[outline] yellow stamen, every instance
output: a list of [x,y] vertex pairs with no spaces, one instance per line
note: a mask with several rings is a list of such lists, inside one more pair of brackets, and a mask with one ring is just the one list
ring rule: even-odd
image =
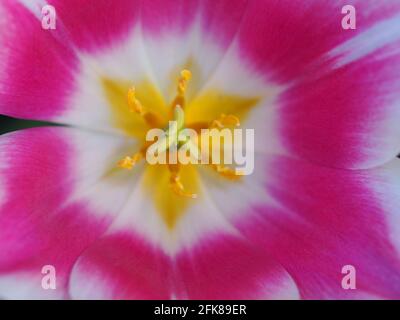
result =
[[186,69],[185,69],[181,71],[181,75],[182,79],[187,80],[185,81],[189,81],[192,77],[192,75],[190,71]]
[[131,112],[139,114],[143,119],[151,128],[160,127],[163,125],[163,121],[159,115],[153,112],[145,111],[145,110],[142,104],[136,97],[136,92],[135,87],[131,87],[128,92],[127,99],[128,97],[128,103],[129,109]]
[[197,194],[192,193],[185,191],[185,189],[181,181],[180,182],[179,169],[179,165],[169,165],[170,173],[171,171],[170,182],[170,187],[173,192],[179,196],[190,198],[193,198],[191,199],[197,198]]
[[[189,70],[185,69],[181,71],[177,87],[177,94],[172,104],[171,116],[176,122],[176,127],[168,127],[167,136],[174,137],[180,130],[184,129],[186,125],[183,111],[185,103],[185,94],[187,90],[188,83],[191,79],[192,75]],[[129,110],[134,113],[139,114],[142,118],[150,127],[165,128],[165,123],[159,114],[147,110],[137,98],[135,87],[131,87],[127,95]],[[198,194],[187,191],[181,180],[180,173],[180,164],[168,164],[168,168],[170,173],[169,180],[169,186],[174,194],[179,196],[192,199],[197,198]],[[227,127],[232,128],[240,125],[239,119],[236,115],[222,113],[213,122],[202,121],[191,125],[198,130],[204,128],[214,129],[212,128],[222,129]],[[141,160],[145,157],[147,149],[152,143],[146,142],[138,152],[131,156],[127,156],[118,162],[118,167],[125,169],[130,170]],[[210,161],[210,167],[223,177],[232,180],[237,180],[244,174],[233,168],[228,167],[223,164],[214,164]],[[193,151],[198,151],[196,145],[190,145],[190,141],[184,145],[191,147]],[[166,144],[165,152],[169,153],[170,145]]]
[[136,164],[138,162],[143,158],[143,152],[139,152],[131,156],[127,156],[118,162],[118,166],[121,168],[131,170]]
[[131,87],[128,92],[127,99],[128,97],[128,104],[131,112],[134,112],[139,114],[142,115],[144,114],[144,109],[140,101],[136,98],[135,89],[134,87]]
[[185,69],[181,71],[181,76],[179,80],[178,87],[178,94],[180,95],[184,95],[185,91],[186,91],[188,82],[191,78],[192,76],[190,71],[186,69]]
[[[222,113],[218,118],[212,121],[208,128],[211,129],[222,129],[228,127],[233,127],[240,126],[240,122],[239,118],[233,115],[227,115]],[[225,178],[232,180],[237,180],[241,178],[244,174],[244,173],[232,168],[227,167],[222,164],[213,164],[210,158],[210,164],[211,168],[215,170],[219,174]],[[205,124],[197,123],[198,126],[202,127]]]
[[184,96],[187,89],[188,82],[189,82],[192,76],[191,72],[189,70],[185,69],[181,71],[177,89],[177,95],[174,100],[172,104],[172,108],[175,108],[175,106],[179,105],[183,108],[185,105],[185,98]]

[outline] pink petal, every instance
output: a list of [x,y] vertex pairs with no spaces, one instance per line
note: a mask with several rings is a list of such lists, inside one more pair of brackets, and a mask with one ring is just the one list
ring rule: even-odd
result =
[[103,237],[87,250],[79,259],[75,265],[70,280],[70,295],[75,299],[169,299],[171,287],[171,266],[168,257],[158,249],[151,246],[143,239],[133,236],[133,234],[124,232]]
[[394,44],[386,47],[356,62],[348,64],[333,71],[325,76],[298,84],[285,92],[280,99],[281,108],[278,112],[280,121],[279,130],[288,151],[292,154],[326,165],[349,168],[365,168],[375,166],[393,159],[400,152],[400,129],[396,120],[400,115],[400,110],[398,106],[400,99],[400,55],[397,50],[400,46],[400,41]]
[[[237,221],[236,224],[251,240],[264,246],[266,251],[284,267],[298,284],[302,298],[310,299],[333,298],[347,299],[377,297],[398,299],[400,295],[400,263],[398,234],[393,233],[396,229],[395,225],[399,220],[398,210],[400,182],[397,175],[400,168],[400,162],[390,166],[371,170],[348,171],[320,167],[304,162],[281,157],[274,160],[266,188],[280,206],[254,206],[247,217]],[[344,276],[341,272],[344,265],[353,265],[356,269],[356,290],[344,290],[341,285]]]
[[247,60],[250,65],[259,70],[267,77],[281,83],[286,83],[311,74],[320,72],[331,65],[325,55],[338,45],[364,31],[376,22],[383,19],[394,15],[399,12],[399,2],[390,0],[382,2],[378,6],[374,0],[358,0],[350,2],[357,10],[358,27],[356,30],[346,31],[341,28],[341,21],[344,16],[341,12],[343,6],[350,4],[344,0],[325,2],[317,0],[311,0],[306,2],[299,0],[262,0],[260,1],[250,1],[240,31],[238,39],[243,58]]
[[[20,131],[0,137],[0,252],[0,282],[15,278],[20,280],[13,284],[19,288],[0,287],[0,294],[7,296],[13,292],[21,294],[26,291],[27,298],[40,297],[44,294],[41,286],[42,266],[52,265],[56,268],[57,282],[57,290],[50,292],[52,297],[63,298],[67,297],[66,288],[70,271],[74,262],[84,249],[105,231],[111,220],[110,216],[117,213],[120,203],[124,201],[124,195],[115,197],[115,190],[120,193],[119,189],[104,190],[105,178],[101,163],[109,161],[108,154],[112,148],[113,138],[99,137],[105,148],[102,152],[104,161],[98,149],[99,142],[93,134],[65,128],[39,128]],[[80,159],[84,156],[89,161],[88,154],[92,154],[97,162],[85,163],[86,167],[81,167]],[[109,201],[108,208],[112,207],[114,211],[109,211],[103,201]],[[102,197],[103,191],[109,198]],[[24,281],[25,276],[32,281]]]
[[53,0],[49,2],[57,9],[58,18],[66,30],[72,41],[79,49],[87,51],[96,51],[112,45],[126,38],[132,30],[137,21],[140,10],[140,0],[116,0],[112,1],[104,0]]
[[183,33],[187,32],[190,27],[199,20],[202,28],[215,38],[213,40],[219,40],[229,44],[239,28],[241,20],[246,9],[247,1],[243,0],[220,1],[216,2],[211,0],[198,1],[194,0],[156,0],[152,1],[144,1],[142,11],[142,19],[144,31],[152,33],[154,35],[162,35],[166,33],[173,33],[178,32]]
[[70,293],[73,298],[84,299],[234,299],[298,298],[298,294],[296,286],[291,278],[284,269],[268,257],[263,250],[252,244],[231,236],[223,236],[212,239],[206,240],[194,249],[182,252],[175,257],[169,256],[132,233],[124,231],[114,233],[105,237],[87,250],[79,259],[73,270],[70,285]]
[[[53,0],[50,4],[54,5],[57,13],[57,30],[43,30],[39,19],[35,14],[41,17],[40,6],[30,8],[33,12],[16,1],[6,0],[0,4],[0,13],[2,18],[0,36],[0,114],[21,118],[37,120],[48,120],[54,122],[65,123],[94,128],[100,126],[103,113],[109,121],[109,107],[107,103],[102,101],[104,94],[98,84],[100,76],[92,69],[96,76],[94,80],[85,78],[83,85],[79,81],[78,75],[83,76],[82,51],[90,52],[108,49],[113,45],[118,44],[132,32],[140,6],[134,1],[83,1],[75,1]],[[77,105],[73,98],[79,89],[88,90],[91,102]],[[100,101],[104,110],[99,107],[97,113],[93,113],[90,107]],[[106,127],[112,127],[108,122]],[[77,51],[80,55],[78,60]]]
[[193,249],[185,251],[177,257],[177,278],[182,281],[179,291],[178,297],[193,299],[298,299],[298,293],[296,284],[284,268],[274,260],[257,244],[245,241],[239,237],[230,235],[219,235],[205,240]]
[[64,111],[66,98],[73,87],[73,72],[76,68],[76,59],[72,50],[56,40],[50,32],[42,29],[41,22],[24,7],[16,1],[5,0],[0,3],[0,13],[2,18],[0,36],[0,113],[15,117],[45,120],[53,119]]

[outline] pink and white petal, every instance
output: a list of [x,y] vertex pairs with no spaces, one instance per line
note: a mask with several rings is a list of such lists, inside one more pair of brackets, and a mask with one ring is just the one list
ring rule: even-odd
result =
[[[173,230],[169,229],[155,205],[148,191],[140,179],[117,217],[104,236],[83,254],[74,267],[70,283],[70,292],[72,297],[82,299],[91,298],[114,299],[182,299],[209,298],[243,299],[251,297],[262,299],[267,298],[297,298],[298,294],[295,284],[285,270],[256,245],[243,239],[229,221],[230,216],[223,214],[207,192],[208,184],[202,184],[199,198],[188,207],[184,214],[177,222]],[[256,193],[249,199],[243,197],[242,206],[260,195]],[[224,291],[224,282],[235,283],[229,290]],[[202,271],[194,275],[193,265],[198,265]],[[247,270],[247,275],[243,275],[243,270]],[[204,284],[200,287],[198,281]],[[204,265],[208,261],[211,265]]]
[[168,100],[174,98],[177,74],[184,67],[190,68],[194,76],[188,91],[189,97],[202,88],[217,66],[223,59],[226,52],[233,42],[239,29],[248,1],[240,0],[215,2],[211,0],[201,1],[169,0],[165,1],[158,0],[143,2],[141,20],[147,55],[153,68],[153,72],[158,81],[159,87]]
[[199,200],[189,204],[184,213],[180,217],[176,217],[175,224],[173,229],[167,224],[168,220],[166,213],[162,211],[159,205],[155,203],[153,194],[156,190],[153,185],[149,185],[148,175],[141,173],[146,165],[143,162],[138,164],[135,170],[131,173],[138,176],[133,187],[128,188],[128,196],[119,212],[118,216],[113,222],[105,236],[112,236],[116,234],[133,234],[142,239],[146,239],[151,246],[159,248],[168,255],[174,256],[182,250],[191,248],[201,241],[206,234],[231,233],[235,233],[234,229],[227,221],[226,217],[222,216],[215,205],[207,194],[203,194],[203,186],[200,186],[199,194]]
[[[286,150],[292,155],[329,166],[349,168],[369,168],[392,160],[400,151],[400,129],[396,121],[400,116],[400,38],[397,42],[389,44],[378,50],[354,62],[346,63],[347,55],[341,62],[345,63],[321,78],[301,83],[292,87],[282,94],[279,100],[281,107],[278,111],[279,117],[279,133]],[[396,27],[400,30],[400,25],[398,21]]]
[[[69,291],[72,298],[77,299],[168,299],[172,298],[172,282],[169,278],[171,270],[170,252],[174,249],[169,234],[164,222],[153,205],[153,200],[143,186],[143,174],[134,187],[129,189],[130,193],[113,224],[108,229],[106,234],[83,253],[74,266],[69,283]],[[140,173],[144,168],[144,163],[139,163],[135,170]]]
[[[57,11],[57,30],[43,30],[41,26],[39,2],[27,6],[15,1],[5,0],[0,6],[2,16],[0,38],[0,113],[14,117],[48,121],[67,124],[104,131],[121,133],[121,129],[114,127],[113,114],[102,85],[104,77],[121,81],[143,80],[149,72],[144,67],[141,41],[134,29],[138,10],[129,9],[137,4],[133,1],[123,1],[119,4],[106,1],[87,1],[83,4],[76,1],[56,1],[52,3]],[[121,15],[121,10],[126,13]]]
[[105,0],[88,0],[83,2],[78,0],[17,0],[13,2],[18,2],[22,4],[39,20],[40,25],[43,18],[42,8],[46,5],[50,5],[54,7],[56,14],[56,27],[55,31],[50,30],[44,31],[52,34],[56,38],[79,52],[95,52],[111,46],[124,40],[129,34],[137,22],[140,11],[140,0],[116,0],[112,2]]
[[74,299],[172,299],[171,265],[169,257],[160,249],[151,245],[144,239],[135,235],[131,232],[121,232],[105,236],[83,253],[74,266],[70,279],[69,290],[70,296]]
[[294,299],[299,298],[297,288],[293,280],[286,271],[252,243],[248,243],[239,237],[224,235],[212,237],[189,250],[181,252],[175,257],[169,255],[131,232],[119,232],[102,238],[87,250],[78,260],[73,269],[70,281],[70,295],[76,299],[250,299]]
[[[122,205],[131,185],[135,182],[126,175],[110,174],[110,170],[120,156],[121,148],[124,153],[125,141],[114,137],[98,135],[76,130],[57,127],[53,128],[39,128],[20,131],[0,137],[0,166],[1,170],[0,179],[1,200],[0,205],[0,247],[2,253],[0,257],[0,295],[4,297],[33,298],[68,298],[66,288],[70,271],[74,262],[84,249],[104,233]],[[46,265],[52,265],[56,268],[57,282],[57,289],[45,293],[41,286],[42,267]],[[15,286],[11,288],[5,285],[11,283]],[[99,149],[100,142],[104,149]]]
[[[359,19],[357,30],[346,31],[340,28],[341,8],[337,2],[323,5],[318,1],[305,4],[295,0],[289,3],[269,1],[269,3],[251,2],[248,10],[268,11],[274,19],[266,19],[247,30],[253,20],[244,18],[240,32],[248,32],[247,38],[233,42],[202,90],[217,88],[226,92],[260,99],[259,104],[251,110],[249,119],[242,124],[256,131],[256,151],[290,155],[289,154],[329,166],[352,168],[367,168],[389,161],[400,152],[400,130],[395,121],[399,116],[400,62],[400,6],[392,1],[383,2],[379,7],[370,2],[355,3]],[[293,28],[292,32],[282,34],[291,37],[290,41],[281,41],[270,50],[260,50],[260,54],[277,54],[275,59],[260,58],[264,64],[277,60],[277,68],[289,68],[278,72],[272,67],[268,69],[271,76],[274,72],[284,77],[278,81],[274,76],[262,77],[264,72],[243,54],[246,41],[253,41],[250,35],[259,36],[253,28],[263,26],[270,28],[265,36],[279,38],[274,29]],[[298,67],[291,66],[291,60],[281,61],[283,53],[278,50],[281,44],[286,52],[290,52]],[[313,15],[314,20],[323,18],[324,23],[318,24],[323,31],[312,26],[313,21],[303,21],[304,15]],[[268,46],[272,43],[254,38],[255,45]],[[305,53],[292,52],[286,46],[290,44],[294,47],[298,47]],[[303,42],[322,46],[319,51],[308,45],[299,45]],[[297,16],[295,20],[280,19],[290,14]],[[324,36],[320,41],[314,41],[310,36]],[[310,73],[308,64],[318,69]],[[302,54],[310,54],[309,58],[302,60]]]
[[[396,231],[398,220],[398,191],[400,184],[399,175],[400,159],[387,166],[370,170],[347,171],[316,166],[310,163],[282,157],[275,157],[270,160],[266,185],[269,194],[275,201],[268,205],[255,205],[247,211],[247,216],[242,218],[238,215],[235,225],[251,240],[263,246],[267,252],[285,268],[297,284],[302,298],[309,299],[352,299],[377,297],[398,299],[400,295],[400,261],[398,235]],[[356,269],[356,290],[344,290],[341,285],[344,276],[341,272],[344,265],[353,265]]]
[[119,110],[115,108],[118,104],[112,105],[112,101],[110,101],[110,87],[105,85],[112,83],[121,87],[122,91],[117,93],[121,102],[120,108],[128,108],[127,102],[123,104],[127,93],[122,92],[130,86],[146,83],[156,84],[154,77],[145,52],[142,35],[139,28],[133,28],[124,41],[115,44],[100,51],[79,54],[80,67],[75,76],[76,89],[70,94],[66,102],[66,111],[54,121],[73,124],[85,128],[91,128],[97,131],[126,135],[124,128],[115,120],[123,110]]
[[[357,12],[358,26],[356,30],[346,31],[341,28],[340,23],[342,17],[341,8],[345,3],[337,2],[323,4],[319,1],[302,2],[298,1],[270,1],[268,2],[250,2],[240,33],[237,47],[239,54],[253,71],[255,79],[264,75],[266,92],[273,92],[277,88],[278,97],[273,104],[269,103],[269,118],[277,119],[275,123],[269,125],[275,137],[271,151],[275,153],[289,154],[328,166],[350,168],[368,168],[390,161],[400,152],[399,129],[395,121],[399,116],[400,95],[398,94],[400,87],[400,7],[397,1],[385,1],[377,5],[370,1],[354,2]],[[259,41],[255,27],[260,33],[260,28],[265,28],[263,34],[271,41]],[[265,129],[260,131],[265,136],[272,136],[268,132],[264,134]],[[264,19],[265,13],[269,13],[269,19]]]
[[88,0],[84,1],[76,0],[52,0],[47,2],[56,8],[58,17],[72,41],[80,51],[93,52],[101,50],[112,46],[125,40],[130,34],[138,20],[140,9],[140,0],[116,0],[112,1],[104,0]]
[[45,120],[50,120],[62,114],[65,108],[65,99],[74,87],[73,74],[77,67],[77,60],[72,50],[56,40],[52,35],[41,28],[41,22],[22,5],[16,1],[3,0],[0,5],[1,24],[0,41],[0,113],[15,117]]
[[371,0],[357,0],[350,2],[356,8],[357,18],[357,29],[348,31],[341,28],[341,22],[343,18],[342,8],[349,3],[344,0],[325,2],[314,0],[305,2],[300,0],[263,0],[261,1],[250,1],[239,33],[238,42],[242,57],[250,67],[258,71],[266,78],[279,83],[289,83],[311,75],[320,74],[332,67],[333,59],[327,59],[326,54],[337,46],[359,34],[375,24],[387,18],[391,18],[400,12],[400,4],[394,0],[387,0],[378,2]]
[[238,236],[220,234],[212,237],[200,243],[190,250],[186,250],[178,255],[176,259],[176,271],[177,283],[179,283],[177,297],[182,299],[299,299],[299,293],[295,282],[285,269],[267,254],[263,248]]

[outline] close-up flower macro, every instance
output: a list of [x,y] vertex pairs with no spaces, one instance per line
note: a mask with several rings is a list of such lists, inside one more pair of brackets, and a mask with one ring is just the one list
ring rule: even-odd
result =
[[[317,300],[400,299],[400,0],[0,0],[0,299],[145,300]],[[149,161],[152,149],[157,157],[165,156],[166,163]],[[186,151],[194,161],[180,161]],[[218,141],[205,132],[221,134]],[[226,155],[231,149],[234,161]]]

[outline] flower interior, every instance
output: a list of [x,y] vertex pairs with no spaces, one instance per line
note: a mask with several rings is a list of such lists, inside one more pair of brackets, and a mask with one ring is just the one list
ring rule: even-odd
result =
[[[156,86],[149,81],[143,81],[132,86],[130,82],[106,78],[102,79],[102,84],[112,110],[114,121],[116,126],[123,129],[127,134],[141,141],[141,146],[129,155],[124,155],[116,166],[122,169],[132,170],[140,162],[145,162],[145,186],[152,195],[155,205],[169,229],[173,229],[176,223],[191,203],[201,196],[201,184],[198,171],[199,164],[170,163],[170,153],[177,152],[176,148],[171,148],[170,144],[162,151],[166,153],[167,164],[150,164],[146,162],[146,153],[152,142],[146,141],[146,135],[149,129],[158,128],[164,130],[167,136],[180,131],[186,128],[195,130],[202,139],[202,129],[232,129],[240,125],[240,121],[246,118],[249,112],[257,103],[259,99],[255,98],[242,97],[238,95],[227,94],[217,89],[209,90],[195,94],[188,98],[188,86],[192,80],[192,73],[187,69],[183,69],[175,80],[177,84],[175,97],[170,101],[164,98]],[[214,179],[220,178],[238,182],[244,177],[233,168],[223,163],[224,156],[221,149],[221,163],[213,163],[212,158],[206,166],[215,172]],[[188,144],[189,148],[198,150],[199,142],[188,139],[183,144]],[[169,127],[170,120],[178,125],[173,128]],[[213,148],[213,141],[209,139],[209,149]],[[202,153],[201,157],[211,157]],[[179,149],[181,144],[177,144]]]

